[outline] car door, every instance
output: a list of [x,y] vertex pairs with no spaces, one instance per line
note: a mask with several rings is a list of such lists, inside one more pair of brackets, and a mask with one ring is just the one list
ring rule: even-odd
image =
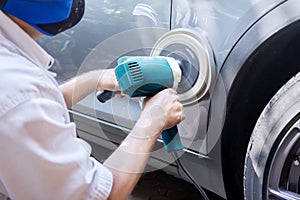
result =
[[[149,55],[154,43],[164,34],[170,29],[171,4],[171,0],[164,1],[150,0],[126,0],[122,1],[102,0],[87,0],[83,20],[73,28],[56,36],[43,38],[38,41],[45,50],[55,58],[55,63],[51,70],[57,74],[56,79],[60,84],[75,76],[91,70],[112,68],[117,65],[117,59],[126,55],[137,55],[142,56]],[[70,109],[73,119],[76,123],[79,136],[98,146],[105,146],[113,144],[119,144],[133,126],[141,111],[141,107],[139,99],[130,99],[125,97],[121,99],[115,98],[103,104],[97,101],[94,92]],[[113,150],[116,146],[108,147]],[[84,88],[74,88],[80,90]]]

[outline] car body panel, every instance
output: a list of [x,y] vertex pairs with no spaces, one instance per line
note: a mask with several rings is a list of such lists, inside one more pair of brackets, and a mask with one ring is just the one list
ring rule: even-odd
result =
[[[40,42],[44,48],[58,60],[53,70],[58,73],[58,81],[62,82],[73,76],[93,69],[114,67],[118,58],[124,55],[148,55],[157,40],[171,29],[187,28],[197,32],[207,38],[213,53],[217,73],[213,89],[210,90],[208,95],[197,103],[185,107],[185,112],[189,114],[194,110],[198,110],[185,120],[185,125],[182,132],[191,127],[192,136],[181,133],[186,148],[181,160],[194,177],[201,185],[223,197],[226,197],[222,167],[221,136],[227,113],[227,99],[234,81],[248,56],[269,37],[288,24],[298,19],[297,8],[292,9],[296,1],[274,0],[251,0],[235,1],[179,0],[167,1],[145,0],[137,2],[128,0],[120,2],[88,0],[85,17],[80,24],[74,28],[53,38],[44,38]],[[110,150],[103,155],[97,150],[98,158],[103,159],[115,148],[130,131],[138,118],[141,111],[141,103],[139,99],[114,99],[104,104],[99,103],[95,97],[95,93],[93,93],[69,110],[73,119],[76,123],[79,135],[90,142],[96,149],[100,146]],[[172,156],[163,151],[160,139],[158,145],[161,150],[153,152],[153,159],[148,162],[157,169],[171,165],[164,169],[176,175],[177,170]],[[284,18],[278,18],[280,13],[289,11]],[[181,172],[182,177],[188,180]],[[196,124],[193,128],[192,124]]]
[[[300,16],[299,7],[299,2],[295,1],[285,1],[254,24],[243,36],[235,46],[228,56],[223,66],[220,76],[224,85],[224,89],[228,95],[226,107],[227,113],[224,126],[222,129],[222,148],[219,154],[222,154],[222,164],[225,182],[229,183],[234,181],[230,171],[228,169],[238,168],[232,165],[235,161],[231,158],[238,155],[229,156],[233,152],[240,148],[231,148],[234,150],[225,152],[229,155],[224,155],[224,149],[228,150],[230,146],[237,146],[234,142],[242,137],[249,141],[250,135],[246,133],[245,129],[247,129],[245,125],[238,126],[233,124],[232,121],[237,118],[241,121],[245,120],[235,113],[244,113],[246,108],[251,104],[256,105],[258,111],[249,113],[246,118],[247,126],[254,128],[257,119],[264,107],[279,88],[299,70],[298,66],[291,67],[288,60],[300,51],[296,49],[289,56],[284,57],[284,45],[292,43],[298,45],[299,37],[294,36],[298,33]],[[261,78],[267,80],[270,86],[263,85],[252,88],[249,81],[255,80],[257,83]],[[257,72],[261,68],[269,65],[268,69],[262,74],[269,74],[265,76],[259,76],[252,72]],[[257,63],[256,57],[260,57],[266,62]],[[280,66],[272,66],[272,57]],[[242,95],[243,91],[248,91],[250,95]],[[277,38],[285,38],[283,41]],[[238,99],[244,100],[238,103]],[[239,176],[243,176],[243,170]],[[298,40],[293,42],[294,37]],[[276,81],[270,79],[272,76]],[[269,53],[264,53],[264,51],[269,51]],[[299,62],[293,64],[297,66]],[[236,137],[238,133],[241,137]],[[293,60],[298,60],[294,57]],[[243,162],[240,166],[243,167]],[[266,56],[259,56],[260,54]],[[265,48],[266,44],[268,49]],[[284,61],[279,63],[280,60]]]
[[220,0],[211,1],[201,0],[173,0],[173,12],[171,27],[174,29],[183,27],[197,30],[201,30],[204,32],[210,43],[214,52],[214,56],[216,57],[217,68],[220,68],[231,50],[238,40],[253,24],[275,7],[281,4],[285,0],[252,0],[230,1],[225,2]]

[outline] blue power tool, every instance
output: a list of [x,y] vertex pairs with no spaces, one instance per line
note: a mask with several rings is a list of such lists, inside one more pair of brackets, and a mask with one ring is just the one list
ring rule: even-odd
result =
[[[154,95],[160,91],[167,88],[172,88],[177,89],[179,83],[181,79],[181,74],[182,74],[179,63],[175,59],[171,57],[165,57],[161,56],[155,57],[150,57],[126,56],[122,57],[118,60],[118,64],[115,70],[116,77],[120,87],[122,93],[129,95],[131,97],[149,97]],[[180,150],[184,148],[181,143],[179,135],[177,125],[171,128],[163,131],[162,136],[164,147],[168,153],[174,152]],[[102,93],[97,93],[97,99],[103,103],[108,100],[113,96],[113,91],[105,91]]]

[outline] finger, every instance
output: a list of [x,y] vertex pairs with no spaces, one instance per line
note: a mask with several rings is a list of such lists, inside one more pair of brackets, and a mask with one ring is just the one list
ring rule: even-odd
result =
[[170,94],[169,97],[171,98],[171,102],[175,103],[179,102],[179,96],[175,94]]
[[177,120],[178,124],[179,123],[183,121],[185,119],[185,115],[181,113],[179,115],[178,113]]
[[118,92],[116,92],[114,93],[114,97],[118,98],[122,98],[126,96],[125,94],[120,92],[119,90]]
[[183,113],[181,116],[181,121],[185,120],[185,115]]
[[174,108],[174,111],[181,112],[183,111],[183,106],[180,102],[176,101],[172,107]]
[[185,116],[181,114],[179,114],[175,117],[177,118],[173,118],[175,124],[179,124],[181,122],[185,119]]
[[177,91],[175,89],[171,88],[168,89],[170,93],[177,95]]

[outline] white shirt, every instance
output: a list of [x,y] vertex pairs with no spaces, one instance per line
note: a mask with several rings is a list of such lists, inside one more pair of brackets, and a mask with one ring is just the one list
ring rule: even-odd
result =
[[0,199],[8,197],[14,200],[35,200],[100,199],[107,199],[112,187],[113,178],[111,172],[90,156],[91,150],[87,143],[76,137],[76,129],[74,123],[70,122],[68,112],[62,95],[53,74],[47,71],[55,61],[31,38],[0,10]]

